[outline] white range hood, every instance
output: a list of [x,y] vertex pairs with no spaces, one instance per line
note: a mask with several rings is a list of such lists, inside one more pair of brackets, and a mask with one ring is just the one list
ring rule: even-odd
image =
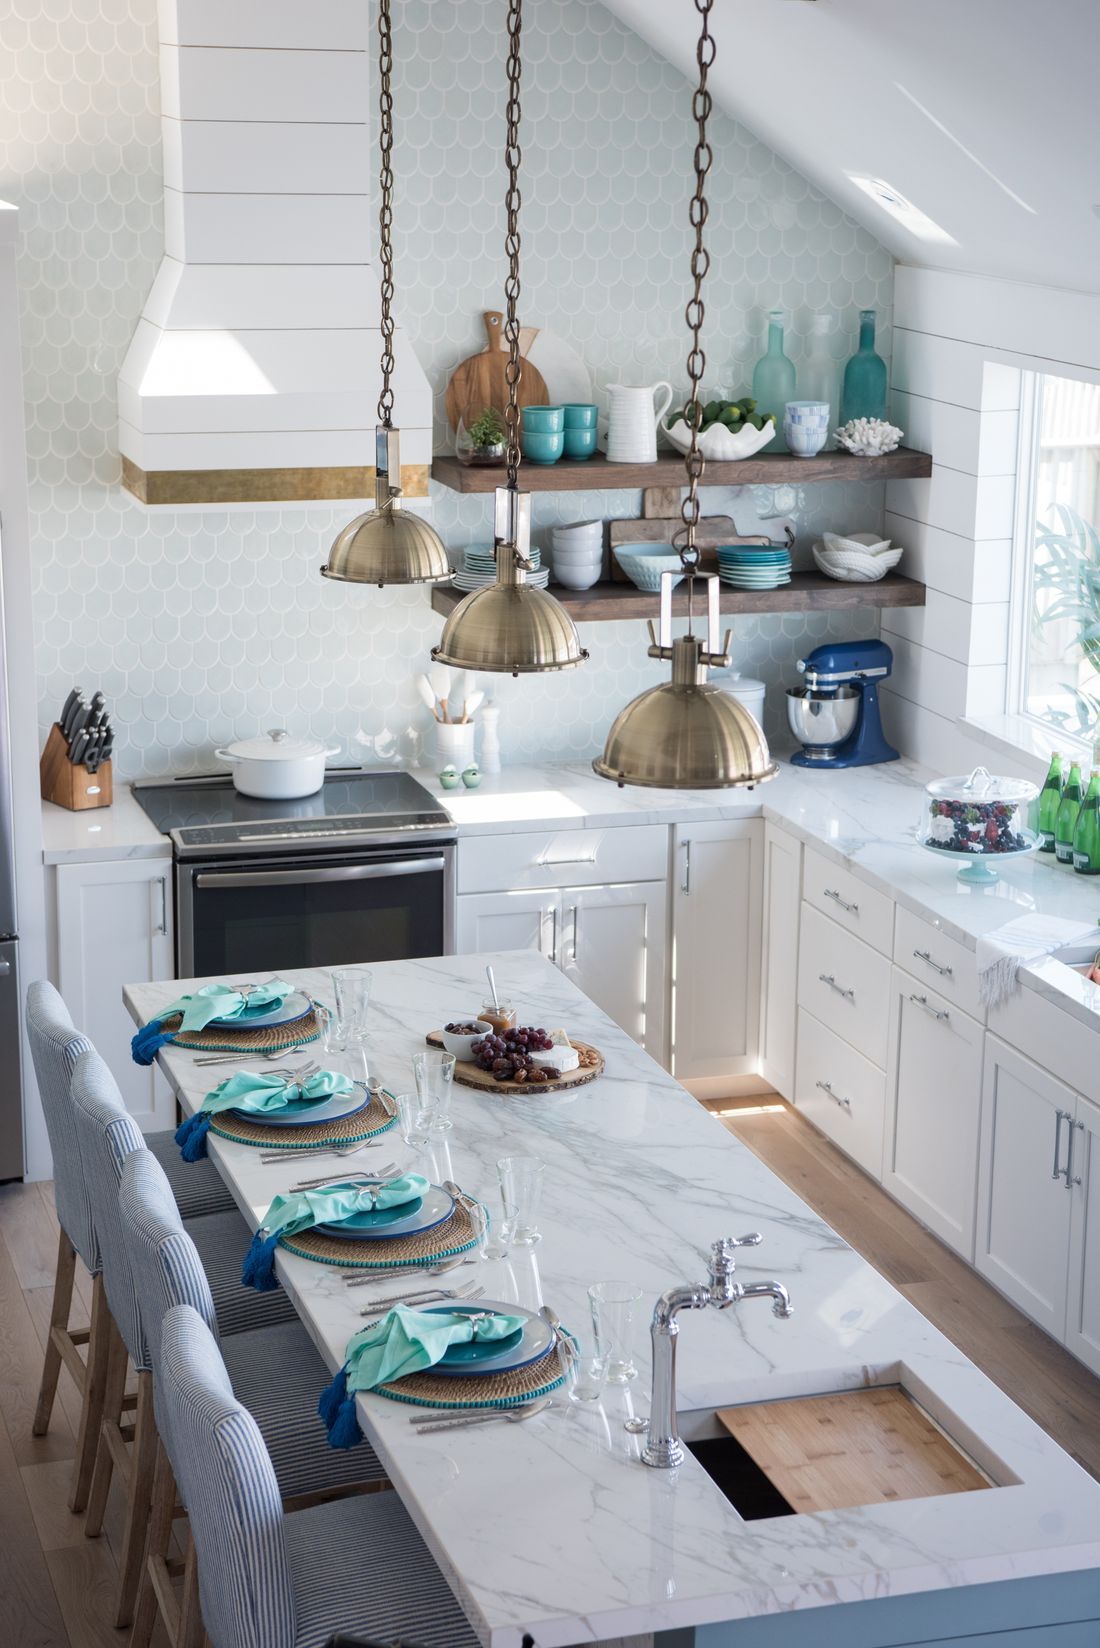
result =
[[[119,437],[124,486],[144,503],[175,506],[371,497],[376,407],[380,384],[379,291],[372,263],[378,240],[370,193],[378,161],[371,144],[377,98],[377,70],[366,0],[159,0],[159,21],[165,187],[165,256],[147,300],[119,378]],[[431,453],[432,391],[401,327],[395,335],[395,421],[402,430],[402,482],[407,496],[426,495]]]

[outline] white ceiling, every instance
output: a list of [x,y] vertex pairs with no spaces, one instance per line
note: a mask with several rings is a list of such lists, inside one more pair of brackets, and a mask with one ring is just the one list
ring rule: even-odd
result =
[[[717,102],[881,239],[900,261],[1100,292],[1100,133],[1096,81],[1100,52],[1100,0],[717,0],[711,20],[718,53],[710,81]],[[614,13],[693,78],[698,17],[692,0],[604,0]],[[942,228],[955,242],[921,240],[850,182],[850,172],[881,177]]]

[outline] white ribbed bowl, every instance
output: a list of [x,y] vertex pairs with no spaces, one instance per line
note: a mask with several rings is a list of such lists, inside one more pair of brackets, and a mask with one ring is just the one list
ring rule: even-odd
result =
[[[751,457],[769,443],[776,433],[774,419],[770,417],[759,431],[749,423],[736,432],[718,424],[713,425],[699,437],[698,448],[706,458],[718,461],[734,461]],[[691,429],[682,419],[671,426],[662,425],[663,431],[679,450],[686,453],[691,446]]]
[[887,552],[891,547],[891,539],[880,539],[870,532],[857,532],[846,535],[824,532],[822,538],[824,550],[831,552],[841,552],[845,551],[860,554],[877,554]]
[[813,543],[813,555],[818,568],[827,575],[839,581],[856,582],[873,582],[879,580],[899,562],[904,550],[898,545],[878,554],[872,554],[867,549],[827,550],[821,541]]

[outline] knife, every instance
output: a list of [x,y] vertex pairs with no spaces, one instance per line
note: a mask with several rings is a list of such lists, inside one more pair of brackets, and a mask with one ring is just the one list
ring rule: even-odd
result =
[[103,741],[102,729],[97,727],[88,734],[89,741],[85,749],[84,758],[84,765],[87,772],[94,775],[98,770],[102,760]]
[[67,741],[71,744],[77,725],[81,720],[82,715],[86,716],[88,708],[81,695],[71,707],[62,728]]
[[69,759],[72,764],[79,764],[83,758],[89,742],[89,736],[85,731],[81,730],[75,734],[69,747]]
[[102,722],[103,742],[100,754],[100,765],[109,758],[113,749],[114,737],[114,730],[107,718]]
[[69,715],[80,698],[80,687],[74,687],[66,697],[58,719],[58,724],[63,732]]

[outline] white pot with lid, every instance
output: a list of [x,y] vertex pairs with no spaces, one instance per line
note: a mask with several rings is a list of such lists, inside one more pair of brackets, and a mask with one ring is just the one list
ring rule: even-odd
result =
[[241,794],[265,800],[287,800],[311,796],[323,786],[326,757],[339,753],[339,746],[327,747],[317,740],[292,737],[285,729],[274,729],[255,737],[239,740],[222,749],[214,750],[215,757],[231,765],[234,787]]

